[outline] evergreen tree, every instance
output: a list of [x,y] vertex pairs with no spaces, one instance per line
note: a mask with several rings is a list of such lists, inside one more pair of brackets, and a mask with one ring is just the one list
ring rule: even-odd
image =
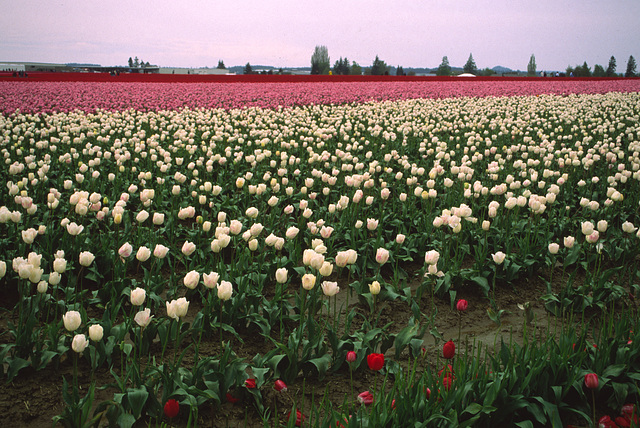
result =
[[340,75],[349,75],[350,71],[349,62],[347,58],[344,58],[344,60],[341,56],[340,59],[335,62],[333,69],[333,74]]
[[217,67],[217,69],[226,69],[226,67],[223,61],[224,60],[219,60]]
[[396,76],[404,76],[405,74],[402,66],[398,66],[396,69]]
[[249,62],[248,61],[244,68],[243,74],[247,75],[248,74],[253,74],[253,71],[251,66]]
[[631,55],[627,63],[627,68],[625,73],[625,77],[635,77],[636,75],[637,64],[633,56]]
[[576,74],[580,77],[591,77],[591,70],[586,61],[585,61],[581,67],[576,67]]
[[130,56],[129,58],[128,61],[128,66],[131,68],[135,67],[134,66],[133,60]]
[[362,68],[357,62],[353,61],[350,70],[350,74],[353,75],[362,75]]
[[447,55],[442,58],[442,61],[437,70],[436,73],[437,76],[447,76],[451,75],[451,69]]
[[534,76],[536,75],[537,67],[536,63],[535,56],[536,55],[532,54],[529,61],[527,68],[527,72],[528,76]]
[[463,68],[464,73],[478,74],[477,73],[477,67],[472,55],[471,53],[467,61]]
[[371,75],[383,75],[388,74],[388,67],[386,63],[384,61],[380,60],[378,56],[376,54],[373,64],[371,68]]
[[140,61],[137,56],[134,58],[133,67],[138,68],[140,64]]
[[602,65],[596,64],[594,67],[593,76],[596,77],[605,77],[606,75],[606,73]]
[[316,46],[311,58],[311,74],[329,74],[330,68],[330,60],[327,47],[325,46]]
[[608,77],[612,77],[616,75],[616,60],[614,56],[611,56],[606,72],[606,76]]

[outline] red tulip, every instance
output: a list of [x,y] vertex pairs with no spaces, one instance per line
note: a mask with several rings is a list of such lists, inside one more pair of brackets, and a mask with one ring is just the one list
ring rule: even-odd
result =
[[466,311],[468,307],[468,302],[464,299],[460,299],[457,303],[456,307],[458,311]]
[[381,370],[384,365],[384,354],[376,353],[372,353],[367,356],[367,362],[370,369],[376,371]]
[[173,418],[177,416],[179,412],[179,404],[177,400],[173,399],[170,399],[165,403],[164,410],[165,415],[169,418]]
[[[296,410],[296,419],[295,426],[298,426],[299,428],[306,418],[304,414],[299,410]],[[291,413],[290,411],[287,418],[289,420],[290,416],[291,418]]]
[[229,402],[233,404],[239,401],[239,399],[234,397],[233,395],[227,392],[226,394],[226,398],[227,402]]
[[598,426],[602,428],[617,428],[618,426],[608,415],[604,415],[598,422]]
[[447,359],[451,359],[454,358],[455,354],[455,346],[454,341],[450,340],[444,344],[443,347],[443,357]]
[[443,379],[443,385],[446,391],[450,390],[454,379],[452,374],[446,374]]
[[250,379],[245,380],[245,385],[248,389],[252,389],[256,388],[256,383],[255,379],[250,378]]
[[346,360],[348,363],[352,363],[356,361],[357,356],[355,352],[353,351],[349,351],[346,356]]
[[590,373],[585,375],[584,382],[586,387],[590,389],[595,389],[597,388],[599,383],[597,374],[593,373]]
[[613,426],[624,428],[631,427],[631,421],[625,417],[621,416],[617,417],[614,419],[615,425]]
[[634,404],[626,404],[622,407],[621,412],[624,416],[625,415],[631,416],[635,414],[637,415]]
[[368,391],[364,391],[358,395],[358,400],[361,404],[365,405],[369,405],[373,403],[374,401],[374,396]]
[[275,381],[274,387],[276,391],[281,392],[286,392],[288,388],[284,381],[283,381],[279,379]]

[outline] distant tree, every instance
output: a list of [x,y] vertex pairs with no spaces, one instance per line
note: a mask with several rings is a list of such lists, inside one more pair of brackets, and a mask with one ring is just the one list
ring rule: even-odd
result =
[[134,63],[132,58],[130,57],[129,57],[128,61],[128,65],[131,69],[132,68],[134,67]]
[[606,72],[606,76],[608,77],[612,77],[616,75],[616,60],[614,56],[611,56]]
[[142,69],[143,68],[145,67],[145,63],[141,58],[140,61],[139,65]]
[[219,60],[217,67],[217,69],[226,69],[226,67],[223,61],[224,60]]
[[279,68],[278,73],[280,75],[282,75],[284,72],[282,68]]
[[442,61],[437,70],[436,73],[437,76],[447,76],[451,75],[451,69],[447,55],[442,58]]
[[571,77],[575,74],[574,71],[575,71],[573,67],[569,65],[566,69],[566,75],[567,77]]
[[134,58],[133,67],[138,68],[140,65],[140,61],[137,56]]
[[344,60],[341,56],[340,59],[335,62],[334,65],[333,70],[333,74],[340,75],[349,75],[350,73],[349,61],[345,56]]
[[527,72],[528,76],[534,76],[536,75],[537,67],[536,63],[535,56],[536,55],[532,54],[529,61],[527,68]]
[[247,75],[248,74],[253,74],[253,71],[251,66],[249,62],[248,61],[244,68],[243,73],[243,74]]
[[405,74],[402,66],[398,66],[396,69],[396,76],[404,76]]
[[415,70],[411,70],[407,73],[406,74],[406,75],[411,76],[416,76],[416,72]]
[[472,55],[471,53],[466,63],[463,68],[464,73],[478,74],[477,73],[477,67]]
[[353,61],[351,65],[350,72],[351,75],[362,75],[362,68],[357,62]]
[[371,68],[371,75],[383,75],[388,74],[388,67],[386,63],[384,61],[380,60],[378,56],[376,54],[373,64]]
[[582,66],[576,66],[574,70],[574,74],[578,77],[591,77],[592,73],[591,74],[591,70],[586,61],[585,61]]
[[484,76],[491,76],[496,74],[496,72],[494,70],[487,67],[487,68],[483,69],[485,70],[479,71],[479,75]]
[[625,77],[635,77],[636,75],[637,64],[633,56],[631,55],[628,60],[627,64],[627,68],[625,73]]
[[316,46],[311,58],[311,74],[329,74],[330,68],[330,60],[327,47],[322,45],[318,45],[320,46]]
[[606,73],[602,65],[598,64],[597,63],[594,67],[593,76],[596,77],[605,77],[606,75]]
[[146,68],[150,68],[151,66],[149,62],[147,61],[144,66]]

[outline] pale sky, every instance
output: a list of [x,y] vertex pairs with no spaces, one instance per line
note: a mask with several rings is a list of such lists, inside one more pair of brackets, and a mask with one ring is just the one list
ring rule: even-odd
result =
[[227,0],[223,2],[214,0],[1,0],[0,29],[0,61],[67,62],[95,63],[105,65],[126,65],[128,57],[136,57],[159,66],[215,67],[221,58],[227,66],[250,64],[283,67],[309,66],[315,45],[327,45],[332,65],[341,56],[369,67],[377,54],[387,65],[409,67],[437,67],[446,54],[452,66],[463,66],[471,52],[479,69],[499,65],[525,71],[531,54],[535,54],[538,70],[560,70],[587,62],[591,69],[597,62],[606,68],[611,54],[617,58],[617,72],[624,72],[630,55],[640,61],[640,0],[367,0]]

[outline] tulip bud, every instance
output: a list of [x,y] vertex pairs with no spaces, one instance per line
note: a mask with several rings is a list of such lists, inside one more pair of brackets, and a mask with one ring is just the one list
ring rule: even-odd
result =
[[275,381],[274,385],[274,389],[279,392],[286,392],[288,388],[284,381],[283,381],[279,379]]
[[78,334],[74,336],[72,343],[72,349],[77,353],[82,353],[85,349],[88,346],[89,342],[84,334]]
[[598,388],[599,382],[599,380],[597,374],[593,373],[589,373],[585,375],[584,380],[585,386],[590,389],[594,389]]
[[198,283],[200,278],[200,274],[197,271],[193,270],[186,274],[183,280],[185,286],[190,289],[195,289]]
[[150,258],[151,253],[150,249],[145,246],[141,246],[138,250],[136,254],[136,259],[140,261],[140,262],[144,262]]
[[63,323],[66,330],[71,331],[75,331],[81,324],[81,314],[77,311],[69,311],[63,315]]
[[146,309],[140,311],[136,313],[135,317],[134,315],[134,320],[140,327],[145,328],[150,322],[153,317],[153,316],[150,315],[150,308],[146,308]]
[[335,295],[339,292],[340,288],[338,287],[337,282],[324,281],[321,286],[324,294],[329,297],[331,297]]
[[377,281],[375,281],[370,284],[369,285],[370,292],[372,295],[376,295],[380,293],[381,289],[381,286],[379,282]]
[[376,262],[380,264],[381,265],[385,264],[388,260],[390,255],[389,251],[384,248],[378,248],[376,252]]
[[85,251],[80,253],[79,258],[79,262],[81,266],[87,267],[91,265],[95,258],[95,257],[91,252]]
[[492,254],[493,261],[498,265],[501,265],[504,261],[506,257],[506,254],[500,251],[496,252],[498,253]]
[[146,297],[146,292],[143,288],[138,287],[131,291],[130,298],[131,304],[135,306],[140,306],[143,304]]
[[304,274],[302,278],[302,287],[306,290],[311,290],[315,286],[316,278],[313,274]]
[[96,342],[100,341],[103,337],[104,331],[102,326],[98,324],[94,324],[89,327],[89,336],[92,341]]
[[218,285],[217,294],[219,299],[223,301],[229,300],[232,296],[233,292],[233,288],[231,283],[228,281],[224,281],[224,280]]

